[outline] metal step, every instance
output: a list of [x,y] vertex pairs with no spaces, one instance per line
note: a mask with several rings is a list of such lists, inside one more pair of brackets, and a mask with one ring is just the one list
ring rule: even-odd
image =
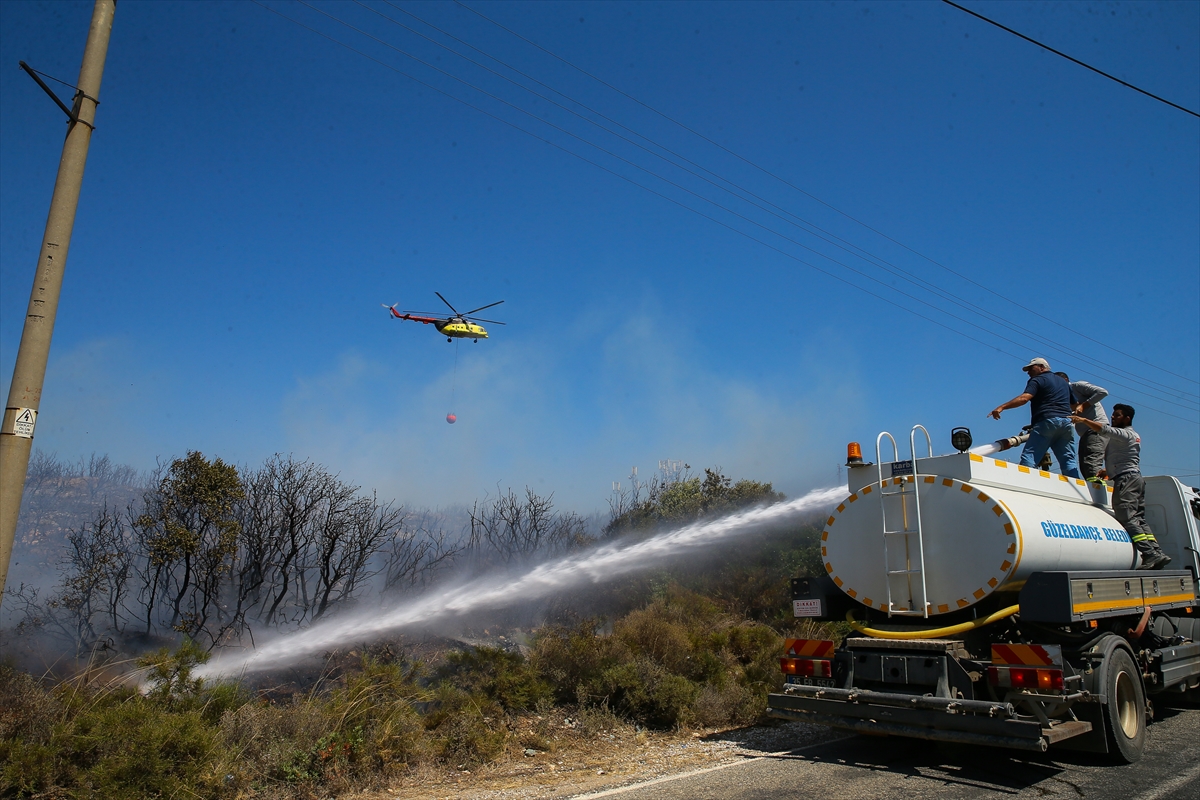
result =
[[911,609],[905,608],[898,608],[894,607],[890,609],[890,614],[894,616],[917,616],[924,617],[926,613],[922,610]]
[[1073,720],[1071,721],[1052,721],[1052,728],[1042,728],[1042,734],[1046,739],[1048,743],[1053,743],[1089,732],[1093,729],[1092,722]]

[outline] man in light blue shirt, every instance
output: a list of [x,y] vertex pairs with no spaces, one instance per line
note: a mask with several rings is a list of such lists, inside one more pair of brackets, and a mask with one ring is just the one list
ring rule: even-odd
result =
[[[1065,372],[1056,373],[1068,381],[1072,395],[1072,409],[1074,414],[1089,420],[1097,422],[1103,426],[1109,424],[1109,419],[1101,402],[1108,394],[1107,390],[1085,381],[1071,381]],[[1098,477],[1104,468],[1104,457],[1106,445],[1104,438],[1082,423],[1074,425],[1079,436],[1078,449],[1080,471],[1084,479],[1096,483],[1101,483],[1102,479]]]

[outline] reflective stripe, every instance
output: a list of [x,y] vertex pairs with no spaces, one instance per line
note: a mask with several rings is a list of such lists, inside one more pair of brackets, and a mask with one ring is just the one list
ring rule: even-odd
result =
[[995,664],[1044,666],[1053,665],[1061,662],[1061,648],[1053,645],[993,644],[991,650],[992,662]]
[[831,654],[835,649],[833,641],[827,640],[788,639],[785,643],[785,653],[791,657],[819,657]]
[[1186,594],[1173,594],[1154,597],[1135,597],[1119,600],[1096,600],[1085,602],[1075,603],[1071,606],[1073,613],[1083,613],[1096,610],[1131,609],[1139,609],[1147,605],[1159,605],[1180,602],[1185,602],[1194,599],[1194,595]]

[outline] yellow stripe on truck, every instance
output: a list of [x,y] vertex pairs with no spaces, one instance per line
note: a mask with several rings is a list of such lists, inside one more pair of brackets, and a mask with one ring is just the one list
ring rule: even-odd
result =
[[1122,600],[1107,600],[1091,601],[1073,604],[1072,609],[1074,613],[1083,613],[1089,611],[1122,608],[1136,608],[1151,605],[1189,601],[1195,600],[1195,595],[1184,593],[1170,595],[1165,595],[1149,598],[1134,597]]

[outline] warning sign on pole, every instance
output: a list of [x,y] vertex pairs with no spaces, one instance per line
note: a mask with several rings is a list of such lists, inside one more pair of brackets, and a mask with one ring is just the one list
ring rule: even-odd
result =
[[37,410],[32,408],[18,408],[14,423],[13,435],[24,438],[33,438],[35,423],[36,422]]

